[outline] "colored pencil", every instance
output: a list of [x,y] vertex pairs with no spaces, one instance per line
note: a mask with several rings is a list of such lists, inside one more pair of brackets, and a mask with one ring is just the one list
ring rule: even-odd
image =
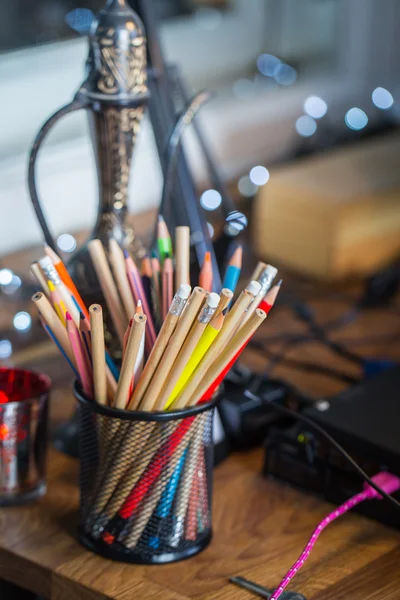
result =
[[[243,291],[228,314],[221,330],[204,354],[198,366],[184,388],[173,403],[174,410],[185,407],[191,399],[204,375],[211,367],[228,344],[229,341],[234,334],[240,322],[243,318],[245,311],[260,287],[253,285],[257,282],[251,282],[247,289]],[[212,321],[207,328],[203,335],[206,334],[207,330],[212,325]]]
[[210,348],[220,332],[224,322],[225,317],[221,312],[217,318],[212,320],[206,327],[189,358],[172,391],[165,404],[164,409],[169,409],[172,404],[174,410],[180,407],[177,405],[173,405],[176,399],[184,389],[199,364]]
[[81,311],[84,313],[86,318],[89,319],[89,314],[87,309],[65,265],[59,256],[46,244],[44,244],[44,249],[45,253],[52,261],[59,275],[61,280],[66,286],[70,291],[75,299],[76,299]]
[[211,352],[205,357],[182,395],[177,401],[181,406],[186,407],[195,405],[207,391],[222,371],[239,352],[241,353],[245,347],[246,343],[266,317],[266,313],[257,308],[243,328],[236,333],[231,342],[221,353]]
[[[167,409],[181,389],[178,385],[175,396],[173,394],[175,387],[186,367],[190,362],[206,328],[215,313],[217,309],[220,297],[216,293],[211,293],[207,299],[179,352],[177,357],[171,368],[169,375],[165,382],[157,402],[157,409]],[[194,368],[189,366],[186,374],[193,372]],[[194,357],[192,365],[194,365],[200,361],[200,357],[198,360]],[[219,331],[216,327],[215,331]]]
[[73,372],[74,376],[78,379],[79,375],[77,370],[65,351],[59,341],[54,334],[50,326],[46,323],[44,319],[40,316],[40,318],[42,325],[49,337],[55,344],[61,354],[67,362]]
[[153,321],[151,312],[143,286],[141,277],[138,269],[133,259],[126,250],[124,253],[125,261],[128,278],[133,295],[137,304],[140,300],[143,307],[143,311],[147,318],[146,333],[146,351],[149,356],[154,344],[157,336]]
[[205,255],[203,264],[200,272],[199,281],[199,285],[204,289],[210,293],[212,289],[213,279],[213,274],[212,267],[211,256],[210,252],[206,252]]
[[76,326],[79,328],[80,312],[75,303],[71,292],[61,280],[59,275],[51,260],[47,255],[38,261],[45,275],[54,285],[67,310],[70,314]]
[[158,248],[161,264],[165,263],[164,262],[165,258],[171,257],[173,253],[171,237],[164,219],[160,214],[158,218],[157,231],[157,242]]
[[67,332],[75,358],[79,375],[84,393],[89,397],[92,397],[93,391],[93,384],[92,375],[88,369],[87,362],[85,358],[85,353],[79,331],[74,322],[69,312],[67,310],[66,317]]
[[143,287],[152,315],[154,314],[153,300],[152,295],[152,270],[150,257],[146,256],[142,259],[141,266],[141,275]]
[[135,303],[129,283],[126,271],[125,261],[123,252],[116,240],[111,239],[109,243],[110,257],[110,261],[117,286],[125,311],[126,316],[129,321],[132,318],[136,309]]
[[273,286],[269,292],[268,292],[260,303],[258,307],[262,310],[268,315],[275,303],[281,287],[283,280],[280,280],[277,284]]
[[54,308],[60,320],[65,327],[66,325],[66,321],[65,317],[67,310],[59,292],[54,285],[52,281],[48,280],[48,288],[50,292],[50,297]]
[[223,282],[222,287],[230,289],[233,292],[235,292],[239,279],[241,271],[242,265],[242,255],[243,253],[241,244],[236,249],[228,263]]

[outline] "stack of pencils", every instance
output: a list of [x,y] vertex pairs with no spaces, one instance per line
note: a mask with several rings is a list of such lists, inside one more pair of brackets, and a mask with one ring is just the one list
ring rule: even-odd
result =
[[[213,276],[211,258],[206,255],[200,275],[199,286],[191,287],[189,271],[190,231],[186,226],[176,228],[174,256],[171,237],[164,221],[159,218],[157,251],[145,257],[140,265],[112,239],[107,253],[99,239],[89,242],[90,255],[122,350],[122,365],[118,369],[105,347],[102,306],[95,304],[87,308],[60,258],[49,247],[45,248],[46,256],[31,267],[43,291],[33,295],[45,330],[60,350],[78,380],[86,397],[98,404],[126,411],[157,412],[176,411],[176,420],[139,422],[123,421],[123,417],[107,417],[108,424],[99,426],[100,462],[91,493],[86,522],[90,535],[107,545],[122,544],[126,550],[138,549],[145,538],[147,547],[156,552],[165,546],[160,540],[165,538],[165,520],[170,517],[169,548],[178,548],[182,541],[194,541],[209,525],[209,497],[207,489],[206,460],[204,441],[210,420],[206,411],[189,418],[179,411],[211,400],[222,381],[274,304],[282,282],[273,285],[277,270],[270,265],[259,263],[247,287],[233,300],[241,269],[242,249],[237,247],[228,264],[220,294],[211,292]],[[116,467],[121,449],[130,447],[123,469]],[[138,423],[143,425],[138,434]]]

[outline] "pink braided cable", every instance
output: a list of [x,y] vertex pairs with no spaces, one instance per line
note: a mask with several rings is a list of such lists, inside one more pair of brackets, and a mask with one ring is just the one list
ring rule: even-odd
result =
[[371,489],[365,489],[364,491],[352,497],[323,519],[316,528],[300,556],[289,570],[271,596],[269,600],[277,600],[300,568],[301,568],[311,552],[320,534],[330,523],[350,510],[355,506],[371,498]]

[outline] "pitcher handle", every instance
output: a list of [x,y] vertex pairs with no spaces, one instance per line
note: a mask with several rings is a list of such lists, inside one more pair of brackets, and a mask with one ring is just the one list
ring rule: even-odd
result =
[[38,196],[35,177],[35,168],[39,150],[44,139],[51,128],[61,118],[70,113],[81,109],[88,108],[89,102],[83,95],[79,94],[69,103],[61,108],[50,117],[43,125],[36,137],[30,152],[28,174],[28,183],[31,200],[46,242],[56,252],[55,243],[47,224]]

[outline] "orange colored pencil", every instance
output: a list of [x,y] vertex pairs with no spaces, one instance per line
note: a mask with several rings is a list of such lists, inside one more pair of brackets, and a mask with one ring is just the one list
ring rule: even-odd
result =
[[67,287],[73,295],[80,307],[86,318],[89,320],[89,314],[87,309],[65,265],[61,259],[49,246],[45,244],[44,247],[45,254],[51,259],[62,281]]
[[200,272],[199,283],[200,287],[201,287],[210,293],[212,291],[213,275],[212,267],[211,256],[210,252],[206,252],[203,265]]

